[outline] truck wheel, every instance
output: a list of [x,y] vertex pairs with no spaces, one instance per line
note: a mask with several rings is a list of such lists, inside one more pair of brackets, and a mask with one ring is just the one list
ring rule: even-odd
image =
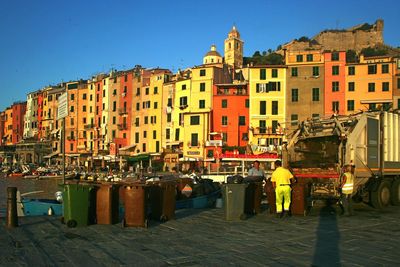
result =
[[391,204],[397,206],[399,206],[400,204],[400,179],[396,179],[392,184],[390,193],[391,199]]
[[390,187],[389,183],[386,181],[381,181],[376,191],[371,191],[370,194],[370,201],[373,207],[377,209],[382,209],[388,206],[390,203],[391,196]]

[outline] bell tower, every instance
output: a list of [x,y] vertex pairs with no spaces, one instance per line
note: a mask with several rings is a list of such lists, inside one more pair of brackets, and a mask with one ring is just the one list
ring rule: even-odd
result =
[[243,64],[243,42],[240,38],[240,34],[237,30],[235,26],[233,26],[231,31],[229,32],[228,37],[225,41],[225,50],[224,48],[225,63],[235,68],[241,68]]

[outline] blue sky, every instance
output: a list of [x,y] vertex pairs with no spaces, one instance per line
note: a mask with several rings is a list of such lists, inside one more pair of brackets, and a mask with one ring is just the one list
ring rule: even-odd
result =
[[16,101],[26,100],[26,94],[50,84],[90,77],[95,74],[108,71],[112,68],[120,70],[130,68],[137,64],[147,67],[159,67],[168,68],[175,72],[179,69],[201,64],[203,55],[209,50],[211,44],[216,44],[219,52],[223,55],[223,42],[234,23],[237,27],[244,42],[244,54],[249,57],[257,50],[275,49],[278,45],[303,36],[311,37],[325,29],[342,29],[366,22],[372,24],[379,18],[384,19],[384,38],[386,43],[396,47],[400,46],[399,14],[400,8],[400,0],[382,0],[377,2],[354,0],[319,1],[303,0],[282,1],[258,0],[239,1],[235,0],[171,1],[155,0],[151,1],[105,0],[90,1],[86,0],[3,0],[0,10],[0,88],[3,95],[0,99],[0,111]]

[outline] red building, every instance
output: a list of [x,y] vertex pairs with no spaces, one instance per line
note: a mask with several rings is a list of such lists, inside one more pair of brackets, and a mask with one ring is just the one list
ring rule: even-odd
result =
[[15,102],[12,106],[12,143],[15,144],[19,142],[23,139],[24,127],[24,118],[26,111],[26,102]]
[[339,52],[324,52],[325,84],[325,96],[324,111],[325,115],[340,114],[346,114],[345,92],[346,88],[345,80],[346,60],[346,52],[343,51]]
[[214,86],[213,93],[213,101],[212,128],[211,132],[222,134],[222,138],[227,147],[246,147],[248,140],[249,114],[249,102],[248,83],[241,83],[239,84],[219,84]]

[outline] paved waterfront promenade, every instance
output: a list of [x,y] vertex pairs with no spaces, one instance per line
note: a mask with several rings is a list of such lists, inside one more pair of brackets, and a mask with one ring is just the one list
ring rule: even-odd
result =
[[292,217],[285,221],[279,220],[265,211],[258,215],[239,222],[226,222],[223,217],[223,209],[197,210],[181,210],[177,212],[177,219],[161,224],[152,221],[149,228],[123,228],[119,225],[92,225],[88,227],[71,229],[60,223],[59,219],[52,217],[28,217],[19,219],[20,227],[13,229],[5,228],[5,218],[0,218],[0,266],[227,266],[231,265],[236,266],[400,266],[400,207],[391,207],[383,212],[378,212],[363,204],[358,204],[356,208],[356,217],[338,217],[332,208],[321,206],[314,208],[308,217]]

